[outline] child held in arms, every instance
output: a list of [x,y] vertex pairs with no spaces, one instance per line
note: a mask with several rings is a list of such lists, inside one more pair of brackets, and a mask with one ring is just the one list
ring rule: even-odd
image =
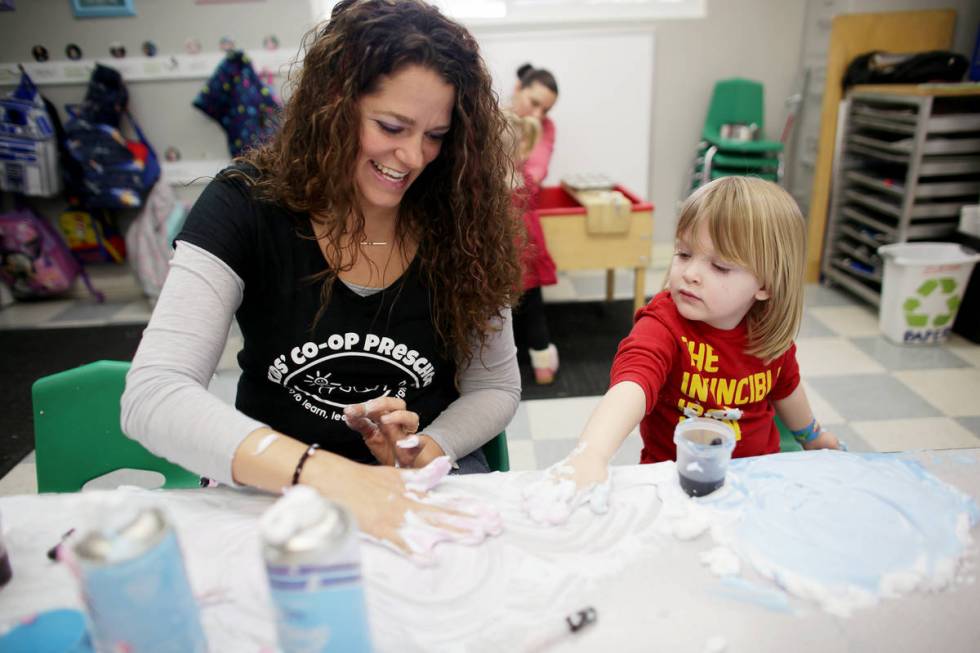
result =
[[805,449],[843,448],[837,438],[817,424],[800,380],[794,338],[800,326],[803,304],[804,254],[804,221],[793,198],[776,184],[750,177],[727,177],[712,182],[696,190],[682,206],[678,222],[675,250],[665,288],[637,313],[631,333],[622,341],[612,364],[610,387],[588,420],[576,446],[566,459],[546,470],[544,478],[530,485],[525,492],[525,509],[536,522],[563,523],[574,509],[586,503],[598,514],[607,510],[611,458],[638,423],[643,441],[641,464],[677,459],[672,433],[679,422],[696,415],[722,420],[733,429],[736,439],[734,458],[779,452],[780,440],[773,413],[781,418]]

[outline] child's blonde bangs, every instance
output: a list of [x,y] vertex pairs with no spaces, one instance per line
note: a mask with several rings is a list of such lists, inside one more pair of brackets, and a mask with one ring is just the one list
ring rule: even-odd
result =
[[739,201],[736,184],[719,182],[738,178],[724,178],[706,185],[696,190],[682,208],[678,223],[677,232],[678,238],[682,238],[695,245],[696,235],[703,225],[712,241],[715,252],[722,258],[752,271],[759,276],[753,263],[754,259],[750,250],[751,239],[746,231],[738,227],[742,224],[740,219],[731,218],[746,213],[744,203]]

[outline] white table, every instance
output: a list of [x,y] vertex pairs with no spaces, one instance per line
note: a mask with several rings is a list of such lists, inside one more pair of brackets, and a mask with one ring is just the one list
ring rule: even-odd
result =
[[[664,536],[651,527],[661,508],[654,488],[641,482],[653,466],[615,468],[615,509],[601,519],[577,513],[566,526],[546,530],[528,523],[516,507],[516,498],[528,475],[515,473],[451,479],[443,486],[448,490],[489,496],[504,511],[506,533],[479,547],[443,546],[439,566],[423,570],[370,543],[362,546],[374,643],[380,651],[522,651],[531,635],[545,624],[559,623],[564,614],[592,605],[598,612],[598,624],[548,649],[556,651],[661,651],[702,653],[711,638],[720,637],[727,652],[886,651],[972,652],[980,651],[980,586],[976,582],[976,547],[969,553],[958,582],[942,592],[886,599],[847,618],[834,617],[811,603],[790,597],[782,607],[764,590],[754,596],[734,591],[699,562],[699,555],[715,545],[707,534],[687,542]],[[203,601],[202,618],[213,651],[260,651],[274,643],[274,629],[255,528],[257,517],[274,499],[267,495],[221,488],[204,490],[156,491],[122,489],[134,499],[161,503],[176,522],[193,588]],[[42,609],[80,606],[74,581],[63,566],[46,561],[45,552],[68,528],[81,526],[79,507],[96,493],[0,497],[0,507],[15,577],[0,593],[0,628]],[[980,449],[902,454],[919,460],[932,474],[976,499],[980,494]],[[776,586],[743,567],[742,578],[757,590]],[[643,499],[616,502],[619,493]]]

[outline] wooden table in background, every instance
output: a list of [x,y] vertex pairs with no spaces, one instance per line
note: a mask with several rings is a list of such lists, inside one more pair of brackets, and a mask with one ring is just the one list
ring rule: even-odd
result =
[[616,267],[634,270],[634,311],[645,305],[645,275],[651,259],[653,231],[653,205],[640,199],[633,193],[620,186],[614,187],[632,202],[629,229],[620,234],[590,233],[587,223],[586,209],[560,186],[541,188],[538,213],[548,249],[559,271],[606,269],[606,301],[613,299]]

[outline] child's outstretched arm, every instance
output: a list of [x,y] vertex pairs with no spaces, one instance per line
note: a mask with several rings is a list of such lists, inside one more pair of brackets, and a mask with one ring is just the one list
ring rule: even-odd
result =
[[842,444],[834,434],[821,428],[814,416],[801,382],[789,395],[782,399],[772,402],[777,414],[786,426],[792,431],[795,438],[806,450],[823,449],[843,449]]
[[579,446],[575,449],[582,449],[582,454],[608,463],[626,438],[643,418],[646,405],[646,397],[642,388],[632,381],[623,381],[610,388],[601,400],[587,422],[579,439]]
[[624,381],[613,386],[603,397],[586,424],[574,450],[563,460],[546,470],[544,477],[529,485],[524,492],[524,509],[535,522],[550,524],[562,524],[576,508],[587,502],[594,513],[604,513],[608,508],[608,496],[610,489],[609,466],[611,459],[622,443],[643,417],[646,406],[646,398],[643,389],[633,381]]

